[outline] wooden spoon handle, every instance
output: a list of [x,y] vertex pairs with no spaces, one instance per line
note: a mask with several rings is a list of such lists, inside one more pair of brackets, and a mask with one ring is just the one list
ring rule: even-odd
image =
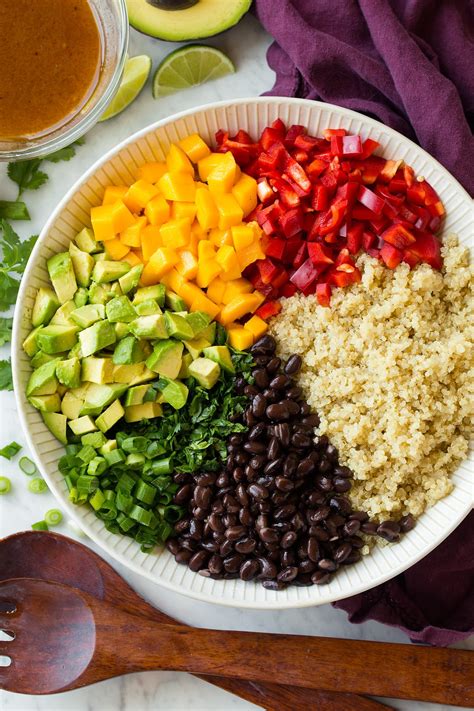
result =
[[144,621],[137,621],[137,630],[127,630],[131,642],[127,655],[117,662],[125,665],[124,671],[163,669],[230,677],[257,682],[273,683],[338,692],[411,699],[470,707],[474,706],[474,655],[467,651],[451,649],[437,649],[404,645],[325,638],[183,628],[173,625],[157,625]]

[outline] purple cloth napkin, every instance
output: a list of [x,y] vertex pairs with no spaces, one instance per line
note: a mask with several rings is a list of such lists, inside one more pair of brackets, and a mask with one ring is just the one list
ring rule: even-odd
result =
[[474,195],[474,140],[471,130],[474,120],[474,6],[471,0],[256,0],[256,13],[265,28],[277,41],[268,50],[268,62],[277,75],[272,94],[322,100],[370,115],[416,141],[443,164],[463,185],[470,194]]
[[[277,74],[272,94],[322,100],[368,114],[415,140],[450,170],[470,193],[474,195],[474,141],[470,128],[474,122],[474,12],[471,0],[255,0],[256,13],[263,25],[276,41],[268,50],[268,62]],[[414,641],[445,646],[474,634],[474,512],[447,539],[423,560],[400,576],[374,589],[339,602],[335,606],[348,612],[352,623],[372,619],[400,628]]]

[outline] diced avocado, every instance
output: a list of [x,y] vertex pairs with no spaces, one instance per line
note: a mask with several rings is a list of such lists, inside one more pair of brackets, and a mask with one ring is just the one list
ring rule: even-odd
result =
[[124,408],[122,406],[119,399],[116,399],[95,421],[96,426],[104,433],[113,427],[125,414]]
[[205,339],[209,341],[210,345],[212,345],[215,343],[216,335],[216,327],[217,325],[215,321],[211,323],[200,333],[200,337]]
[[153,353],[149,357],[146,362],[147,367],[151,370],[173,380],[176,379],[181,368],[183,348],[182,342],[171,340],[164,340],[159,342],[155,345]]
[[191,355],[193,359],[198,358],[204,349],[210,345],[209,341],[203,337],[199,337],[189,341],[185,341],[184,344],[186,348]]
[[70,315],[70,319],[83,329],[85,329],[97,322],[105,319],[105,306],[102,304],[95,304],[91,303],[83,306],[72,311]]
[[202,387],[209,389],[213,387],[219,378],[220,374],[220,367],[218,363],[205,357],[200,357],[192,361],[189,367],[189,372],[191,376],[195,378]]
[[76,419],[79,417],[84,401],[74,396],[69,390],[65,394],[61,402],[61,409],[62,413],[68,417],[68,419]]
[[92,255],[96,263],[102,261],[107,261],[107,256],[105,252],[99,252]]
[[111,358],[105,358],[87,357],[82,359],[82,368],[81,377],[83,381],[99,384],[105,384],[113,382],[113,363]]
[[81,438],[81,442],[82,446],[90,446],[97,450],[104,446],[106,442],[106,438],[102,432],[94,431],[96,432],[85,433]]
[[114,439],[109,439],[101,446],[99,450],[100,454],[104,456],[111,453],[113,451],[117,451],[117,441]]
[[79,339],[81,346],[83,357],[89,356],[102,349],[114,344],[116,341],[116,335],[113,325],[106,321],[99,321],[79,333]]
[[49,354],[61,353],[70,349],[77,343],[77,327],[73,326],[50,324],[42,329],[38,336],[38,345],[41,350]]
[[205,357],[209,358],[217,363],[226,371],[233,374],[235,371],[230,352],[228,346],[212,346],[205,348],[203,352]]
[[163,314],[156,314],[158,315],[141,316],[130,323],[130,330],[137,338],[154,339],[167,339],[168,335],[165,323],[165,318]]
[[129,299],[126,295],[118,296],[112,299],[105,306],[107,320],[112,323],[116,323],[120,322],[127,323],[133,322],[137,315]]
[[61,398],[63,397],[68,390],[68,389],[65,385],[58,383],[57,389],[56,392],[59,396]]
[[182,356],[182,363],[181,368],[178,374],[178,378],[183,379],[187,379],[190,375],[189,370],[189,366],[193,361],[193,356],[189,353],[187,353]]
[[62,355],[60,354],[51,355],[41,352],[43,351],[38,351],[31,360],[31,365],[34,370],[38,368],[46,363],[50,362],[53,360],[57,360]]
[[104,304],[112,297],[108,291],[102,286],[94,283],[92,283],[88,291],[89,303],[98,304]]
[[79,308],[86,305],[88,302],[89,296],[87,288],[80,287],[77,291],[74,297],[74,301],[76,308]]
[[115,383],[102,385],[91,383],[87,392],[86,399],[81,411],[81,415],[88,415],[97,416],[117,398],[121,397],[127,391],[127,385]]
[[38,338],[39,333],[45,328],[42,325],[37,327],[30,331],[30,332],[23,342],[22,347],[26,354],[31,358],[39,351]]
[[142,375],[135,377],[129,384],[130,386],[134,386],[151,381],[156,379],[156,373],[146,367],[145,367]]
[[161,313],[161,310],[156,299],[147,299],[136,304],[135,309],[138,316],[155,315]]
[[189,392],[188,387],[178,380],[168,380],[167,384],[161,391],[163,401],[171,405],[176,410],[181,408],[186,404]]
[[130,406],[125,408],[125,420],[127,423],[138,422],[146,419],[150,419],[158,417],[162,415],[162,409],[160,404],[155,402],[147,402],[142,404]]
[[175,312],[184,311],[187,307],[185,301],[179,295],[172,291],[167,290],[165,296],[165,303],[168,308]]
[[86,382],[85,382],[78,388],[76,388],[69,391],[75,396],[75,397],[83,400],[85,399],[90,388],[90,383]]
[[46,363],[34,371],[32,373],[28,381],[26,389],[26,396],[36,396],[53,394],[57,391],[58,381],[56,375],[56,367],[60,359],[55,359],[47,363]]
[[113,296],[123,296],[123,294],[122,290],[118,281],[113,281],[115,282],[110,283],[110,291]]
[[37,293],[33,309],[31,320],[32,325],[35,327],[48,324],[60,305],[57,297],[53,289],[41,287]]
[[81,384],[81,362],[78,357],[60,361],[56,367],[56,375],[60,383],[70,388],[78,388]]
[[127,294],[138,286],[142,271],[143,271],[143,265],[137,265],[132,267],[128,273],[123,276],[119,278],[119,283],[123,294]]
[[94,237],[93,231],[89,228],[83,228],[76,236],[74,240],[79,249],[90,254],[91,254],[99,250],[99,247]]
[[128,323],[123,323],[119,322],[114,324],[114,328],[116,336],[116,340],[119,341],[124,338],[128,335],[130,331]]
[[77,308],[73,298],[63,304],[56,312],[50,321],[50,325],[71,325],[70,314]]
[[47,266],[50,278],[55,292],[60,303],[63,304],[74,297],[77,288],[77,284],[72,262],[69,252],[64,252],[53,255],[47,262]]
[[193,338],[195,338],[202,335],[202,332],[210,325],[211,317],[207,313],[199,311],[194,312],[186,313],[185,318],[188,324],[191,328],[193,332]]
[[145,368],[145,363],[135,363],[137,364],[132,364],[114,365],[114,382],[130,384],[135,378],[138,378],[142,375]]
[[61,400],[58,394],[56,393],[54,394],[31,397],[29,398],[29,402],[37,409],[44,412],[59,412],[61,408]]
[[193,330],[184,317],[166,310],[165,315],[165,322],[168,335],[177,339],[184,340],[189,340],[193,338]]
[[128,263],[124,262],[104,260],[105,261],[96,261],[93,271],[92,277],[95,282],[99,284],[115,281],[129,272],[131,267]]
[[142,385],[138,386],[129,388],[125,396],[124,404],[127,408],[127,406],[137,405],[142,403],[149,389],[149,385]]
[[77,283],[81,287],[88,287],[91,281],[92,272],[95,265],[95,261],[91,255],[85,251],[83,251],[76,246],[72,241],[69,247],[69,251]]
[[113,356],[113,363],[116,365],[124,365],[142,362],[145,358],[145,355],[139,341],[132,336],[127,336],[118,342],[115,348]]
[[82,358],[82,354],[81,347],[80,343],[78,341],[69,352],[68,355],[69,358],[75,357]]
[[67,444],[66,428],[67,424],[67,419],[65,415],[55,412],[42,412],[43,419],[46,425],[53,435],[63,444]]
[[74,434],[78,435],[82,435],[93,432],[97,430],[97,428],[93,420],[90,416],[82,416],[78,418],[73,420],[69,420],[68,424]]
[[133,301],[134,305],[143,301],[150,299],[156,299],[161,309],[164,306],[165,302],[166,287],[162,284],[158,284],[150,286],[138,288],[135,294]]

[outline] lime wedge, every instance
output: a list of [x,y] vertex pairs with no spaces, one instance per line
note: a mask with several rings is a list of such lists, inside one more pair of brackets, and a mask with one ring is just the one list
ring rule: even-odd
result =
[[146,55],[140,55],[126,59],[123,75],[117,93],[100,119],[100,121],[105,121],[117,115],[130,105],[136,98],[144,87],[150,73],[152,63],[150,57]]
[[220,50],[204,45],[188,45],[170,53],[161,63],[156,70],[153,80],[153,97],[156,99],[186,88],[200,84],[220,77],[235,72],[235,67],[229,58]]

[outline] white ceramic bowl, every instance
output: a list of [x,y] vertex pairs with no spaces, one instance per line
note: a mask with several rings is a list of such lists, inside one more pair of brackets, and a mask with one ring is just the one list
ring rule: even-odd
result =
[[341,570],[331,583],[325,586],[292,587],[280,592],[266,590],[261,585],[237,580],[217,581],[201,577],[175,561],[165,549],[145,555],[131,538],[109,533],[90,509],[69,504],[66,485],[56,466],[64,448],[47,429],[39,413],[27,402],[24,392],[30,369],[29,361],[20,346],[30,327],[30,316],[37,288],[48,284],[46,261],[53,253],[67,249],[70,241],[85,224],[89,224],[89,208],[100,203],[105,185],[128,183],[134,179],[138,167],[145,161],[162,160],[170,143],[196,131],[212,143],[216,129],[223,127],[232,133],[241,127],[256,137],[264,127],[280,116],[287,124],[304,124],[312,134],[320,134],[325,127],[343,127],[350,131],[379,141],[387,158],[403,158],[413,166],[417,174],[425,176],[438,192],[447,209],[445,232],[456,232],[465,245],[472,239],[472,202],[466,192],[440,164],[412,142],[380,123],[351,111],[319,102],[275,97],[222,102],[181,113],[152,125],[129,138],[99,160],[68,193],[54,211],[39,238],[25,272],[18,300],[13,338],[13,369],[15,390],[19,412],[28,441],[42,474],[63,508],[99,546],[127,567],[174,591],[209,602],[239,607],[272,609],[301,607],[330,602],[364,591],[393,577],[417,562],[446,538],[472,509],[473,460],[464,462],[453,476],[454,491],[421,516],[416,527],[397,544],[378,548],[357,564]]

